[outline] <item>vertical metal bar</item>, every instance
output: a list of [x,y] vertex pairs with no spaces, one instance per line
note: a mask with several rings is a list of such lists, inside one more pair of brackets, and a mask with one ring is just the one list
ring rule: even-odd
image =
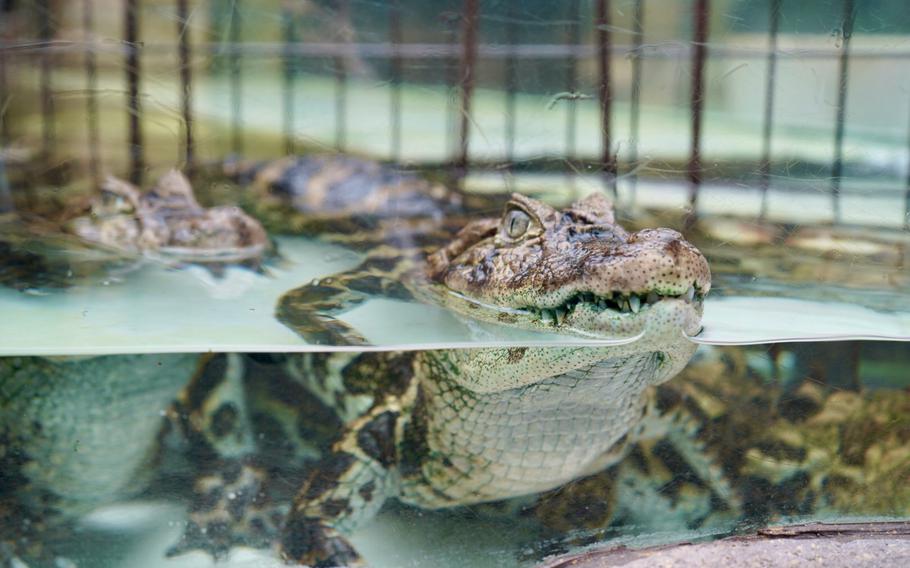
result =
[[[577,62],[575,50],[578,46],[580,38],[580,5],[579,0],[568,0],[567,5],[567,13],[566,43],[569,48],[566,63],[566,90],[570,93],[575,93],[578,87],[577,74]],[[571,99],[567,101],[565,123],[565,138],[564,143],[566,163],[568,167],[569,181],[574,192],[576,152],[576,132],[577,112],[576,101]]]
[[[458,84],[458,72],[460,60],[453,55],[447,61],[445,82],[448,95],[447,104],[446,151],[449,156],[454,156],[456,152],[456,130],[458,122],[456,95],[456,88]],[[447,13],[442,16],[444,20],[446,43],[454,55],[457,43],[456,19],[452,14]]]
[[0,154],[0,214],[12,212],[15,210],[15,205],[13,200],[11,191],[5,168],[5,157]]
[[37,14],[39,37],[42,43],[40,54],[40,96],[42,112],[42,146],[44,155],[48,157],[54,155],[55,145],[55,114],[52,79],[53,55],[51,44],[54,32],[52,27],[53,17],[50,10],[49,0],[37,0]]
[[8,144],[10,139],[9,122],[7,118],[9,98],[7,61],[6,42],[7,37],[6,32],[5,18],[0,19],[0,146],[4,146]]
[[770,184],[772,131],[773,123],[774,98],[776,81],[777,47],[779,24],[782,0],[771,0],[769,19],[769,37],[765,99],[763,133],[762,137],[763,143],[762,154],[760,166],[760,181],[761,197],[760,218],[764,219],[767,212],[768,191]]
[[181,87],[182,109],[184,128],[184,145],[182,157],[185,161],[185,168],[188,175],[192,175],[195,168],[195,154],[193,130],[192,91],[192,54],[190,40],[188,5],[187,0],[177,0],[177,31],[179,40],[178,49]]
[[399,49],[402,42],[401,9],[400,0],[391,0],[389,8],[389,33],[392,46],[391,72],[390,109],[391,135],[391,159],[396,162],[400,160],[401,154],[401,135],[402,127],[401,104],[402,61]]
[[[347,115],[346,105],[347,99],[347,75],[344,58],[339,55],[334,58],[335,84],[335,145],[337,150],[343,152],[346,145],[346,129]],[[336,0],[336,9],[338,13],[336,17],[337,21],[344,22],[344,25],[348,25],[349,19],[349,4],[348,0]],[[338,32],[344,33],[343,29]]]
[[630,191],[630,200],[631,204],[635,203],[637,188],[637,180],[640,113],[640,104],[641,94],[644,27],[644,0],[635,0],[633,19],[633,48],[631,56],[631,64],[632,68],[630,102],[630,140],[629,159],[630,171],[629,175]]
[[284,153],[292,156],[295,152],[295,122],[294,118],[295,80],[295,61],[292,51],[293,46],[296,41],[295,32],[295,22],[294,13],[291,9],[289,3],[285,3],[282,11],[283,35],[285,50],[283,56],[283,73],[284,77],[283,92],[283,101]]
[[479,17],[479,0],[464,0],[462,38],[462,49],[460,70],[461,92],[461,104],[459,110],[461,114],[458,155],[456,161],[456,176],[461,177],[467,174],[469,159],[469,143],[471,120],[471,105],[474,85],[478,34],[477,30]]
[[[7,107],[9,100],[7,77],[6,32],[5,19],[0,19],[0,147],[6,146],[10,141],[9,123],[7,119]],[[0,154],[0,213],[13,211],[15,206],[5,170],[5,158]],[[0,5],[0,15],[4,14],[3,9]]]
[[101,180],[100,142],[98,115],[97,86],[97,69],[95,53],[94,28],[93,0],[83,0],[83,32],[86,45],[84,61],[86,77],[86,119],[89,159],[89,174],[94,185],[97,186]]
[[606,185],[610,187],[615,198],[617,194],[616,181],[617,165],[612,149],[611,130],[612,97],[610,56],[611,48],[610,17],[611,6],[609,0],[596,0],[596,19],[600,83],[599,88],[599,98],[601,118],[602,153],[601,160],[602,174]]
[[229,27],[229,58],[230,80],[230,93],[232,120],[232,131],[231,135],[232,145],[232,152],[238,155],[243,155],[244,150],[242,104],[242,64],[241,60],[242,44],[242,35],[241,0],[232,0]]
[[[904,221],[903,226],[905,230],[910,230],[910,135],[908,135],[908,156],[906,180],[905,199]],[[909,128],[907,132],[910,132]]]
[[7,83],[6,42],[6,27],[3,21],[0,21],[0,53],[0,146],[6,146],[9,142],[9,122],[7,119],[7,104],[9,104],[9,88]]
[[125,21],[126,69],[128,88],[127,110],[128,114],[129,130],[130,181],[136,185],[141,185],[143,176],[144,162],[141,123],[140,81],[141,73],[139,51],[139,20],[140,0],[126,0]]
[[686,221],[686,226],[690,228],[697,218],[697,196],[699,187],[702,181],[701,142],[704,95],[704,72],[707,53],[707,43],[709,32],[709,21],[710,5],[709,0],[696,0],[694,12],[694,36],[693,41],[694,47],[692,59],[692,80],[690,105],[691,121],[691,148],[688,166],[688,180],[690,185],[689,200],[690,209]]
[[835,140],[834,157],[832,165],[831,184],[832,204],[835,222],[839,222],[841,218],[840,201],[840,191],[842,182],[843,164],[843,143],[849,72],[848,66],[849,62],[849,45],[852,33],[855,14],[854,5],[854,0],[844,0],[843,7],[841,35],[842,35],[842,48],[839,60],[839,77],[835,124]]
[[518,42],[517,33],[518,32],[516,2],[508,2],[508,8],[506,26],[506,42],[509,50],[504,63],[505,67],[505,146],[505,157],[508,167],[512,167],[515,159],[514,150],[516,126],[516,94],[518,81],[517,76],[517,63],[515,55],[515,48]]

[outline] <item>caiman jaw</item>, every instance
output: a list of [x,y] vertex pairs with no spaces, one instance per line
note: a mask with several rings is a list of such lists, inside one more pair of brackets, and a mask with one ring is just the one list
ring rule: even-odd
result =
[[531,307],[520,308],[519,311],[529,314],[545,324],[562,325],[580,304],[587,305],[590,309],[602,312],[608,312],[612,316],[619,316],[625,314],[637,314],[651,305],[667,299],[678,299],[690,304],[700,305],[704,298],[704,294],[692,284],[684,293],[677,295],[666,295],[651,291],[643,294],[624,292],[617,292],[606,295],[598,295],[591,292],[582,292],[574,294],[561,304],[545,308]]

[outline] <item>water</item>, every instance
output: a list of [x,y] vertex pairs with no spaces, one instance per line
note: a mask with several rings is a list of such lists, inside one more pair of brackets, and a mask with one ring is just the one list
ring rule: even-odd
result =
[[[523,499],[518,506],[524,513],[480,506],[430,512],[390,503],[376,519],[353,534],[352,543],[374,566],[494,566],[535,565],[546,556],[600,543],[643,546],[714,537],[769,524],[789,522],[898,519],[910,517],[910,492],[905,481],[910,475],[910,352],[898,342],[816,342],[724,347],[702,346],[683,373],[659,388],[662,413],[670,425],[667,431],[632,448],[629,456],[608,470],[544,495],[539,501]],[[199,551],[166,559],[163,554],[178,540],[186,522],[186,486],[179,445],[167,444],[159,462],[161,470],[177,467],[166,476],[150,478],[114,502],[104,504],[73,523],[77,536],[66,537],[56,551],[83,566],[215,566],[211,559]],[[240,547],[231,552],[225,567],[280,566],[271,552]],[[168,410],[162,399],[151,409],[153,415]],[[269,447],[267,438],[258,440],[262,447]]]
[[[198,267],[176,270],[152,263],[116,279],[99,279],[64,290],[45,290],[37,296],[0,287],[0,308],[6,317],[0,320],[0,355],[66,355],[227,351],[298,351],[336,349],[344,346],[309,345],[274,319],[274,307],[281,294],[310,281],[355,267],[362,256],[343,248],[306,240],[282,237],[277,239],[281,260],[261,274],[240,268],[230,268],[220,277]],[[821,285],[807,290],[804,283],[778,283],[771,288],[767,279],[734,279],[722,274],[715,277],[715,293],[707,297],[702,333],[693,340],[708,344],[738,344],[792,341],[860,339],[910,340],[910,295],[900,289],[846,289],[838,296],[823,298]],[[466,321],[437,306],[375,298],[349,311],[341,318],[357,329],[378,349],[420,349],[458,346],[546,344],[556,342],[592,344],[603,343],[585,338],[516,331],[512,328]]]
[[[480,504],[433,512],[389,503],[374,521],[352,535],[352,543],[373,565],[532,566],[551,555],[605,544],[643,546],[717,537],[770,524],[814,520],[867,520],[910,516],[910,497],[901,481],[910,476],[909,372],[910,315],[900,236],[888,231],[790,232],[787,248],[770,244],[781,225],[708,220],[693,236],[715,272],[700,333],[689,339],[701,346],[686,371],[658,390],[661,423],[620,462],[536,499],[526,498],[503,509]],[[215,566],[213,559],[199,551],[167,557],[186,529],[195,473],[208,468],[217,473],[228,466],[202,459],[190,436],[179,435],[192,414],[170,403],[217,375],[233,386],[223,394],[238,408],[263,403],[255,388],[238,400],[239,392],[264,379],[271,384],[269,413],[290,419],[303,434],[300,450],[280,473],[286,503],[313,463],[312,443],[334,425],[302,398],[293,383],[280,382],[275,359],[335,351],[346,362],[365,354],[363,346],[309,344],[273,317],[278,298],[292,288],[357,267],[364,254],[302,238],[277,237],[278,258],[259,272],[237,267],[216,273],[195,265],[176,269],[151,261],[127,271],[94,273],[65,289],[0,290],[1,418],[7,491],[0,490],[0,507],[13,507],[0,531],[4,538],[30,538],[80,566]],[[600,339],[524,331],[464,318],[437,305],[373,297],[339,316],[370,342],[369,351],[421,350],[442,348],[578,346],[583,349],[634,344],[634,337]],[[254,440],[227,443],[226,455],[275,463],[287,439],[260,427]],[[230,552],[226,566],[281,566],[273,551],[239,547]],[[213,376],[193,369],[202,360],[246,361],[248,376],[229,365]],[[48,494],[63,516],[37,506]],[[643,216],[629,223],[651,225],[660,222]],[[201,353],[252,353],[207,358]],[[395,383],[393,374],[376,384]]]
[[[204,168],[228,155],[272,159],[290,152],[347,151],[447,177],[463,151],[466,191],[516,191],[558,202],[610,188],[601,171],[618,167],[614,196],[624,225],[678,227],[693,207],[702,218],[688,236],[708,258],[714,275],[694,356],[685,371],[658,389],[659,425],[620,462],[541,497],[500,508],[480,505],[431,512],[390,503],[351,542],[375,566],[534,566],[550,555],[606,545],[645,546],[716,537],[773,523],[910,518],[910,262],[907,127],[907,23],[901,2],[855,3],[848,1],[711,3],[708,38],[696,38],[700,2],[671,4],[636,0],[614,3],[607,25],[596,22],[596,2],[480,2],[477,65],[466,64],[470,17],[438,2],[241,3],[146,0],[131,14],[97,0],[6,3],[0,21],[0,213],[65,202],[67,184],[89,186],[92,176],[144,174],[147,181],[171,167]],[[297,439],[258,420],[255,441],[227,436],[218,442],[223,455],[251,457],[279,468],[284,499],[293,493],[315,454],[312,444],[341,427],[277,369],[280,359],[330,351],[347,361],[368,353],[440,348],[572,346],[584,350],[631,344],[636,338],[543,334],[472,321],[435,305],[373,297],[339,316],[367,339],[368,346],[310,344],[275,319],[275,303],[288,290],[357,266],[362,253],[294,236],[277,238],[280,257],[261,273],[231,267],[219,275],[197,266],[175,269],[153,262],[80,276],[69,289],[0,290],[0,566],[6,566],[14,539],[44,566],[69,566],[129,567],[280,566],[274,551],[237,547],[219,564],[201,552],[165,557],[187,526],[194,475],[228,471],[181,433],[190,415],[174,406],[224,375],[226,405],[217,425],[230,423],[231,408],[263,407],[295,428]],[[702,93],[696,94],[697,44],[706,47]],[[600,75],[603,31],[613,47],[607,78]],[[610,88],[610,131],[602,120],[601,86]],[[690,199],[692,177],[700,179],[697,204]],[[269,399],[247,386],[273,385]],[[550,104],[557,92],[579,95]]]

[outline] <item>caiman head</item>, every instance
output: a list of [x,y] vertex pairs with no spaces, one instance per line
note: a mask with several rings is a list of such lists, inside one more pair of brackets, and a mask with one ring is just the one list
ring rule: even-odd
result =
[[656,332],[694,335],[699,331],[704,299],[711,286],[710,271],[705,257],[677,231],[661,228],[630,233],[616,223],[612,206],[602,194],[594,194],[561,211],[533,199],[515,193],[500,219],[481,219],[468,224],[451,243],[429,257],[429,278],[443,286],[455,308],[474,317],[532,329],[553,330],[599,338],[621,338]]
[[67,230],[92,244],[136,254],[150,254],[170,261],[208,263],[212,264],[242,262],[256,264],[271,247],[267,234],[260,224],[237,207],[223,206],[204,208],[197,202],[190,181],[177,170],[171,170],[162,176],[153,187],[144,192],[128,182],[112,177],[107,178],[91,205],[91,212],[68,221]]

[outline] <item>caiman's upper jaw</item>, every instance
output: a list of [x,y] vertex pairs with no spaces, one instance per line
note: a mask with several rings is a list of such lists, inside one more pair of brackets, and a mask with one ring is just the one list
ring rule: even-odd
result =
[[581,305],[592,311],[601,313],[605,316],[612,317],[625,315],[634,316],[647,309],[651,306],[667,299],[681,300],[700,308],[706,295],[694,285],[690,285],[686,291],[677,295],[665,295],[652,291],[644,294],[619,292],[602,295],[598,295],[592,292],[582,292],[576,293],[557,305],[545,307],[521,307],[519,311],[529,314],[535,319],[545,324],[551,324],[555,326],[563,325]]
[[446,246],[428,258],[428,277],[445,286],[451,294],[467,301],[467,313],[518,326],[553,329],[599,336],[636,335],[646,330],[693,331],[700,324],[704,297],[711,288],[710,271],[705,257],[678,232],[670,229],[646,229],[630,233],[615,223],[611,207],[602,195],[595,194],[560,212],[540,202],[516,194],[500,219],[477,220],[469,224]]

